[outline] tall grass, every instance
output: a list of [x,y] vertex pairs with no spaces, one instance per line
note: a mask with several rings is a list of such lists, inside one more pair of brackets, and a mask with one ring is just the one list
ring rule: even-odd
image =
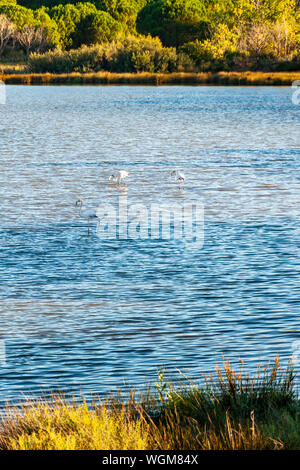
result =
[[127,400],[116,399],[103,402],[95,401],[89,407],[85,401],[81,403],[70,403],[64,397],[56,395],[46,402],[37,400],[23,406],[8,409],[2,420],[0,434],[0,450],[36,450],[47,449],[70,450],[74,449],[117,450],[157,450],[186,450],[205,449],[209,450],[288,449],[300,449],[300,402],[293,389],[293,370],[290,365],[283,371],[277,358],[274,364],[259,368],[254,376],[246,375],[242,364],[239,371],[234,370],[228,362],[224,362],[223,370],[217,369],[215,378],[208,377],[203,386],[198,386],[185,380],[175,385],[167,381],[162,373],[154,391],[150,391],[137,400],[133,392]]
[[23,74],[27,72],[27,67],[25,63],[18,63],[10,62],[12,63],[6,62],[8,63],[0,63],[0,73],[3,74],[9,75],[16,74]]
[[203,85],[207,84],[212,85],[230,85],[234,86],[239,85],[248,86],[289,86],[295,81],[300,79],[300,72],[278,72],[274,73],[250,72],[186,73],[149,73],[145,72],[137,73],[112,73],[108,72],[86,73],[65,73],[61,74],[43,73],[36,73],[32,74],[18,73],[8,74],[2,73],[0,68],[0,79],[7,84],[36,85],[88,85],[92,84],[111,85],[123,84],[130,85]]

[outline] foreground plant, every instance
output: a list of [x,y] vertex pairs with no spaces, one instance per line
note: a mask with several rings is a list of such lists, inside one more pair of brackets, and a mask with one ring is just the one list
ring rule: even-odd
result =
[[215,450],[227,450],[300,449],[300,411],[299,400],[293,389],[293,369],[290,365],[283,371],[277,358],[273,365],[268,364],[262,368],[258,367],[256,375],[250,377],[244,371],[243,362],[239,371],[234,370],[227,361],[223,363],[223,371],[217,368],[215,378],[207,377],[203,386],[197,386],[184,378],[178,385],[168,382],[162,370],[159,374],[155,392],[149,391],[137,401],[133,392],[127,400],[120,398],[108,399],[105,403],[95,402],[90,406],[84,401],[80,403],[70,403],[63,397],[56,395],[46,402],[38,400],[26,404],[22,407],[8,408],[2,422],[0,437],[0,449],[35,450],[74,450],[78,449],[103,450],[145,450],[149,449],[172,450],[194,450],[198,449]]
[[134,449],[139,450],[147,448],[148,436],[148,428],[141,419],[136,419],[124,405],[115,409],[109,409],[105,406],[94,405],[90,409],[85,402],[81,404],[69,404],[61,396],[54,396],[50,403],[45,403],[38,401],[29,406],[25,406],[20,410],[11,410],[9,414],[4,420],[0,443],[1,449],[22,450],[73,450],[77,449],[92,450],[121,450]]

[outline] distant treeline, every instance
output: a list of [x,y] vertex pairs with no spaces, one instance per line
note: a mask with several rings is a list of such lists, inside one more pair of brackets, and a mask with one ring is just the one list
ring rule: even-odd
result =
[[87,2],[78,2],[74,0],[18,0],[0,0],[0,57],[3,62],[29,58],[31,72],[68,73],[74,71],[96,71],[103,70],[121,72],[159,72],[223,70],[300,70],[300,0],[294,0],[91,0]]

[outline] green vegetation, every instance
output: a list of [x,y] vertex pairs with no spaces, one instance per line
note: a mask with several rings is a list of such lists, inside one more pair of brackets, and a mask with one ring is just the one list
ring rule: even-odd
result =
[[163,48],[158,38],[128,36],[122,40],[114,41],[100,45],[90,47],[84,46],[80,49],[67,51],[50,51],[44,54],[32,54],[29,62],[30,68],[33,72],[38,73],[50,72],[55,73],[69,73],[73,71],[82,72],[103,71],[118,72],[138,72],[142,71],[153,72],[174,72],[179,66],[179,57],[176,53],[175,48]]
[[208,19],[208,12],[204,2],[197,0],[177,0],[173,1],[167,0],[156,0],[146,5],[139,13],[137,20],[137,27],[140,32],[144,34],[149,34],[160,37],[165,45],[177,47],[189,41],[197,39],[203,39],[209,36],[209,27],[210,23]]
[[0,434],[0,450],[37,450],[73,450],[77,449],[118,450],[132,449],[185,450],[205,449],[210,450],[227,450],[272,449],[285,450],[300,449],[300,402],[293,390],[293,371],[290,366],[282,371],[277,358],[272,367],[268,364],[262,369],[258,368],[256,375],[250,378],[243,370],[243,364],[238,372],[225,362],[223,371],[217,368],[215,379],[207,378],[204,386],[197,386],[184,379],[176,386],[168,382],[162,371],[156,384],[156,392],[149,392],[137,400],[132,392],[129,399],[111,398],[104,402],[96,401],[89,407],[86,402],[78,403],[67,402],[62,396],[53,396],[50,401],[35,401],[18,408],[7,408]]
[[[0,0],[0,62],[15,62],[29,60],[30,72],[68,73],[79,71],[114,71],[122,73],[155,72],[178,72],[257,71],[300,71],[300,0],[92,0],[88,1],[60,0]],[[86,46],[92,47],[87,51]]]

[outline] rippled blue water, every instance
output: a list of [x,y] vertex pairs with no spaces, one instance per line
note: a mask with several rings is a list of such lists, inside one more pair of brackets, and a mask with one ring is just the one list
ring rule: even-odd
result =
[[[291,103],[291,89],[271,87],[66,87],[36,87],[8,86],[7,104],[0,107],[0,300],[0,338],[2,342],[0,369],[0,400],[17,400],[24,394],[60,389],[70,393],[103,393],[121,388],[124,382],[138,387],[151,382],[161,366],[166,366],[171,375],[177,367],[193,379],[212,371],[223,354],[235,364],[242,357],[249,369],[280,354],[284,364],[297,350],[299,340],[300,194],[299,186],[300,108]],[[88,238],[86,222],[78,217],[74,202],[81,197],[87,207],[95,208],[101,203],[117,201],[120,191],[108,183],[107,176],[120,168],[131,172],[128,182],[128,204],[200,202],[205,207],[205,240],[203,248],[190,249],[182,240],[102,240],[97,237],[95,223]],[[169,176],[175,166],[185,172],[185,190],[179,190]]]

